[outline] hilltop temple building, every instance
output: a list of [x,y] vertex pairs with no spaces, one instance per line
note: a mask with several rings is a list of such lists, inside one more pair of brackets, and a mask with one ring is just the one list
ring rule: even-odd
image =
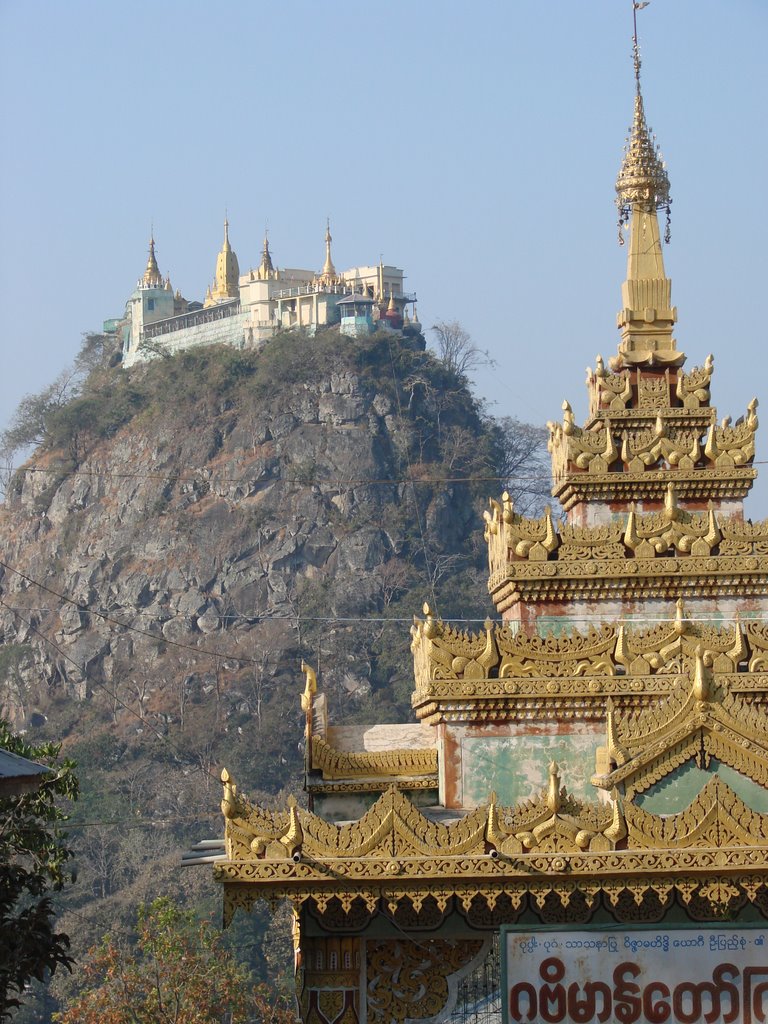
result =
[[174,293],[169,276],[163,277],[157,263],[154,237],[150,238],[147,266],[127,304],[124,318],[105,321],[105,332],[120,333],[123,343],[123,366],[129,367],[162,352],[170,354],[203,345],[225,344],[237,347],[260,344],[280,329],[302,328],[312,333],[319,327],[338,323],[342,332],[354,336],[371,332],[377,324],[420,332],[415,307],[416,295],[404,292],[404,271],[391,265],[361,266],[337,272],[332,259],[330,224],[325,231],[325,261],[320,271],[291,268],[275,268],[266,235],[259,265],[241,276],[237,257],[229,242],[229,223],[225,220],[223,245],[217,256],[214,281],[208,288],[203,302],[185,300],[177,289]]
[[505,494],[484,515],[490,592],[500,617],[477,633],[456,630],[427,606],[412,628],[414,725],[333,726],[314,672],[305,665],[307,811],[291,800],[282,812],[252,804],[224,771],[225,840],[213,870],[223,890],[225,921],[260,898],[289,901],[293,914],[298,998],[303,1021],[319,1024],[468,1021],[690,1024],[768,1021],[768,521],[745,521],[742,501],[755,480],[756,401],[737,422],[719,421],[710,399],[714,359],[689,370],[672,332],[677,317],[664,264],[659,214],[669,211],[669,180],[644,115],[636,38],[634,120],[616,187],[621,230],[628,231],[627,274],[621,292],[618,351],[588,373],[589,416],[580,427],[566,402],[562,422],[549,424],[554,495],[565,511],[564,520],[520,516]]

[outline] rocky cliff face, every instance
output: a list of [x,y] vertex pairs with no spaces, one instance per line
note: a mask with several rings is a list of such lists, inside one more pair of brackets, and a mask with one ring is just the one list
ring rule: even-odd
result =
[[408,629],[407,617],[477,561],[477,487],[455,479],[494,472],[495,444],[467,390],[415,341],[392,335],[353,342],[330,330],[315,338],[288,336],[276,339],[261,356],[221,350],[157,361],[131,375],[119,369],[101,375],[16,480],[1,516],[4,547],[0,620],[3,642],[2,706],[17,728],[40,729],[59,708],[49,726],[79,742],[85,704],[93,707],[88,726],[133,747],[146,732],[170,735],[178,746],[210,749],[219,739],[261,750],[262,782],[268,789],[281,785],[288,750],[296,752],[300,657],[319,666],[339,714],[372,705],[396,716],[409,691]]
[[[261,802],[286,787],[301,790],[301,658],[316,666],[335,721],[391,721],[407,717],[412,680],[408,626],[425,599],[446,616],[467,605],[486,615],[480,509],[504,461],[500,433],[485,422],[462,380],[424,350],[423,340],[382,332],[355,342],[331,330],[314,336],[280,335],[258,353],[212,349],[156,361],[128,372],[109,365],[107,349],[73,400],[45,411],[43,444],[14,481],[0,515],[0,711],[33,738],[61,739],[79,764],[83,795],[76,813],[80,879],[65,901],[60,924],[73,938],[77,956],[107,930],[129,934],[136,902],[169,892],[211,909],[216,899],[207,870],[179,871],[179,848],[220,831],[218,773],[225,764]],[[242,922],[255,971],[274,979],[291,961],[257,912]],[[37,995],[20,1024],[50,1019],[51,994]],[[56,987],[78,985],[78,975],[56,979]]]

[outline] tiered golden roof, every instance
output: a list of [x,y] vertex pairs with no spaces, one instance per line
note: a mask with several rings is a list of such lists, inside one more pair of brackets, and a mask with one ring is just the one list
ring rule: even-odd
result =
[[[291,799],[284,811],[270,812],[247,802],[224,772],[225,856],[214,870],[224,889],[225,919],[261,897],[288,899],[293,910],[301,1013],[311,1024],[348,1024],[448,1020],[457,978],[486,955],[492,932],[512,923],[585,925],[598,915],[613,923],[726,922],[768,919],[768,523],[745,521],[741,504],[755,477],[756,400],[738,422],[719,421],[710,401],[713,358],[687,373],[671,330],[676,317],[663,261],[657,211],[669,208],[669,180],[644,117],[635,33],[635,117],[617,188],[619,211],[630,232],[618,351],[608,370],[601,357],[588,373],[590,416],[580,428],[567,402],[562,423],[549,423],[554,495],[565,511],[564,522],[549,507],[539,518],[519,515],[507,493],[485,513],[490,593],[503,619],[472,632],[445,624],[427,604],[411,630],[415,685],[412,702],[421,729],[385,750],[351,750],[337,746],[314,673],[307,666],[303,701],[309,810]],[[333,274],[328,231],[326,271]],[[505,806],[495,792],[513,793]]]

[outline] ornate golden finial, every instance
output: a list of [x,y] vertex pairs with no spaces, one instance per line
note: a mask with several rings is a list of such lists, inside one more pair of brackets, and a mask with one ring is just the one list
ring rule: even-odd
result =
[[155,243],[152,231],[149,243],[149,248],[147,264],[141,283],[144,287],[151,288],[163,288],[163,280],[157,262],[155,252]]
[[637,32],[637,12],[649,3],[633,1],[633,57],[635,84],[634,117],[616,184],[616,201],[619,217],[619,241],[624,244],[622,229],[628,224],[630,241],[627,263],[627,275],[622,287],[622,307],[617,317],[617,326],[621,333],[618,355],[609,361],[613,372],[642,365],[652,369],[682,366],[686,355],[678,351],[673,334],[673,326],[677,319],[677,309],[672,305],[671,282],[665,271],[657,211],[664,210],[668,218],[664,240],[669,241],[670,186],[667,172],[656,143],[646,122],[640,78],[641,63]]
[[618,790],[614,788],[611,794],[613,809],[612,821],[610,826],[603,833],[608,840],[615,844],[623,839],[627,836],[628,832],[624,815],[622,803]]
[[633,60],[635,76],[635,101],[633,122],[625,148],[624,158],[616,182],[616,203],[619,215],[619,242],[624,245],[622,228],[628,224],[634,207],[639,205],[647,212],[660,209],[665,211],[667,220],[664,239],[668,243],[670,235],[670,207],[671,203],[669,178],[658,147],[645,118],[640,76],[641,63],[637,31],[637,11],[647,6],[649,2],[637,2],[633,0]]
[[284,834],[280,837],[280,842],[286,849],[289,856],[293,857],[300,848],[303,841],[303,832],[299,817],[299,811],[295,797],[290,796],[287,801],[289,813],[289,824],[287,829]]
[[561,807],[560,778],[557,762],[553,761],[549,763],[548,774],[548,785],[547,789],[546,802],[549,809],[553,814],[557,814]]
[[315,670],[309,665],[302,660],[301,665],[301,670],[306,676],[305,688],[301,696],[301,707],[303,711],[307,712],[311,711],[313,699],[317,691],[317,682]]
[[707,654],[702,645],[698,645],[695,650],[694,655],[694,668],[692,694],[695,700],[699,702],[707,702],[711,697],[711,674],[708,670],[710,666],[707,663]]
[[677,493],[674,482],[670,481],[665,492],[663,514],[664,518],[668,523],[678,519],[680,511],[677,498]]
[[497,795],[495,791],[491,793],[485,832],[485,839],[497,852],[507,836],[502,827],[497,802]]
[[684,610],[684,603],[682,597],[679,597],[676,602],[675,613],[675,619],[674,628],[676,635],[681,636],[684,634],[687,623]]
[[221,809],[224,816],[229,819],[236,817],[239,812],[239,807],[237,797],[237,787],[226,768],[221,771],[221,780],[224,790],[221,805]]
[[627,759],[626,753],[622,747],[619,738],[615,717],[615,709],[613,701],[609,696],[606,703],[606,747],[608,755],[612,763],[612,768],[624,764]]

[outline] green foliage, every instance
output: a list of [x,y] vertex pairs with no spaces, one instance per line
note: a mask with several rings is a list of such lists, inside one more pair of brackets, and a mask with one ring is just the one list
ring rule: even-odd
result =
[[219,1024],[224,1018],[235,1024],[258,1021],[262,1024],[292,1024],[296,1020],[285,999],[254,986],[246,970],[224,946],[222,935],[207,922],[197,920],[192,911],[183,910],[166,896],[139,908],[137,925],[138,937],[134,949],[124,949],[107,935],[100,945],[90,950],[84,968],[86,983],[82,991],[62,1013],[53,1015],[58,1024]]
[[42,980],[62,966],[70,967],[69,938],[65,933],[55,931],[55,913],[51,894],[63,888],[70,880],[66,868],[72,852],[58,824],[67,817],[62,805],[77,799],[78,787],[73,761],[59,759],[60,747],[54,744],[30,745],[11,733],[7,723],[0,719],[0,748],[54,768],[36,791],[0,798],[0,1020],[8,1017],[31,979]]

